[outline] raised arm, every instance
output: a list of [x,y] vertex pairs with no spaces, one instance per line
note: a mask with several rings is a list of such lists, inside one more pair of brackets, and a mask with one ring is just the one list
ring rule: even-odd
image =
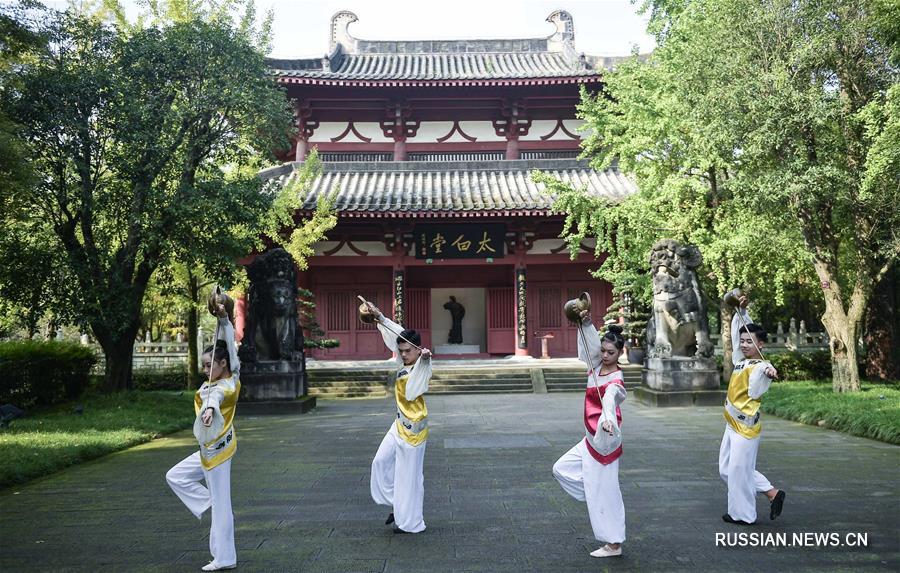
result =
[[590,367],[595,368],[599,367],[601,363],[601,339],[599,333],[594,327],[589,318],[585,318],[579,326],[581,333],[577,336],[578,340],[578,356],[580,360]]
[[768,362],[762,362],[756,366],[750,374],[748,394],[751,399],[757,399],[767,392],[771,385],[772,379],[768,374],[768,370],[775,368]]
[[392,321],[382,314],[378,315],[377,327],[383,338],[384,343],[391,352],[396,353],[398,352],[398,347],[397,340],[398,334],[404,330],[402,326]]
[[238,357],[235,339],[235,332],[232,324],[227,316],[222,317],[218,317],[218,340],[224,340],[227,346],[229,357],[230,369],[236,378],[239,378],[240,370],[240,361]]
[[626,389],[622,386],[618,384],[609,384],[606,388],[602,401],[602,409],[601,424],[608,421],[610,428],[618,429],[618,424],[615,412],[617,407],[624,402],[626,395]]
[[741,315],[745,323],[750,324],[752,321],[746,308],[741,306],[736,307],[731,326],[732,352],[732,364],[736,365],[745,358],[739,347],[740,334],[740,330],[743,326],[741,319]]

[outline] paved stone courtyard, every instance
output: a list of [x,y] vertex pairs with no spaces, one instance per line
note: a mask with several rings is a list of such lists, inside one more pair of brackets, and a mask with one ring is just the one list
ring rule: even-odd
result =
[[[428,399],[431,433],[425,460],[425,518],[428,528],[422,535],[395,536],[383,522],[387,512],[369,499],[369,463],[394,414],[391,399],[322,401],[315,413],[292,417],[238,417],[239,446],[232,475],[239,571],[386,572],[755,571],[900,571],[900,448],[769,417],[765,418],[758,468],[788,493],[783,516],[769,522],[767,503],[759,499],[761,524],[752,530],[724,524],[725,486],[717,475],[717,454],[724,423],[718,408],[655,409],[625,402],[625,443],[620,476],[625,503],[628,538],[622,559],[598,560],[587,554],[599,545],[593,540],[585,506],[567,497],[551,476],[552,463],[581,437],[581,394],[435,396]],[[164,472],[197,447],[187,431],[0,492],[0,571],[198,571],[208,560],[209,515],[198,523],[166,487]],[[868,533],[868,547],[716,547],[716,532],[749,532],[794,533],[814,532]]]

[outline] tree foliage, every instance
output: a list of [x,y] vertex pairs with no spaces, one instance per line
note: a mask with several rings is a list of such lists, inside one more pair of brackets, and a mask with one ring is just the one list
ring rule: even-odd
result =
[[666,235],[698,245],[704,256],[706,276],[719,292],[736,285],[750,286],[756,297],[781,299],[786,285],[809,282],[812,272],[823,289],[824,324],[831,338],[835,390],[858,389],[854,342],[871,289],[898,256],[898,197],[897,68],[889,62],[896,54],[897,9],[879,2],[751,0],[652,0],[646,3],[660,47],[647,59],[636,58],[605,76],[607,92],[597,97],[585,96],[579,110],[591,130],[584,151],[598,169],[614,165],[633,176],[640,191],[618,205],[604,204],[538,175],[559,197],[556,208],[568,214],[567,231],[572,245],[587,233],[598,236],[598,250],[611,253],[600,274],[612,282],[626,278],[648,286],[650,277],[640,275],[649,244]]
[[108,387],[121,388],[130,385],[131,347],[139,327],[142,299],[152,274],[184,252],[202,253],[212,267],[233,265],[234,252],[247,253],[258,240],[259,223],[273,202],[255,173],[276,149],[286,147],[292,119],[283,93],[270,81],[262,54],[230,25],[194,20],[132,31],[127,35],[92,19],[71,13],[55,14],[46,27],[49,43],[20,71],[20,86],[3,106],[20,127],[17,134],[28,144],[39,181],[27,191],[10,198],[4,189],[4,200],[18,204],[16,224],[25,225],[44,220],[65,254],[65,263],[79,294],[71,301],[90,325],[106,355]]

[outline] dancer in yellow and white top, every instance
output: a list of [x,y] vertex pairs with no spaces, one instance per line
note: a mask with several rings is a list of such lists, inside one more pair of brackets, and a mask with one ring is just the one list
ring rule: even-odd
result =
[[771,363],[763,360],[760,349],[767,340],[767,334],[761,326],[753,324],[746,309],[749,301],[746,295],[741,295],[732,321],[731,330],[733,347],[732,360],[734,367],[730,380],[723,414],[726,424],[719,455],[719,469],[721,477],[728,485],[728,511],[722,519],[731,524],[752,525],[757,519],[756,502],[756,493],[764,493],[770,501],[770,519],[775,519],[782,511],[785,496],[785,492],[773,487],[767,478],[755,469],[761,431],[760,412],[761,398],[769,388],[772,380],[777,377],[777,372]]
[[212,561],[202,568],[203,572],[236,568],[237,561],[234,538],[234,526],[230,492],[231,462],[237,444],[233,424],[240,388],[239,374],[240,364],[236,350],[234,329],[222,304],[215,302],[211,304],[216,310],[219,336],[214,345],[205,349],[201,357],[204,369],[208,374],[208,379],[195,394],[194,402],[196,416],[195,435],[200,443],[200,449],[171,468],[166,475],[167,482],[174,492],[199,520],[206,509],[211,509],[211,525],[209,543]]
[[393,532],[398,533],[419,533],[426,528],[423,515],[424,481],[423,468],[428,430],[428,413],[424,398],[432,374],[431,353],[427,348],[417,348],[421,343],[420,335],[414,330],[409,330],[385,317],[378,309],[369,303],[369,307],[376,316],[378,328],[387,347],[397,355],[398,367],[395,387],[396,417],[383,439],[372,462],[370,487],[373,501],[392,508],[385,524],[394,524]]

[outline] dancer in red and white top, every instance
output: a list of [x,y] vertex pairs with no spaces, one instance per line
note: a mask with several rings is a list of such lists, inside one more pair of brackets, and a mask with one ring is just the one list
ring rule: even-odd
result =
[[620,406],[626,396],[623,375],[617,362],[624,349],[624,340],[621,327],[611,324],[602,336],[593,326],[587,316],[587,311],[583,311],[578,338],[579,357],[589,368],[583,415],[586,436],[560,458],[553,466],[553,474],[566,492],[579,501],[586,501],[590,520],[595,538],[605,544],[589,554],[594,557],[620,556],[625,538],[625,511],[618,478],[619,461],[622,451],[621,427],[622,421]]

